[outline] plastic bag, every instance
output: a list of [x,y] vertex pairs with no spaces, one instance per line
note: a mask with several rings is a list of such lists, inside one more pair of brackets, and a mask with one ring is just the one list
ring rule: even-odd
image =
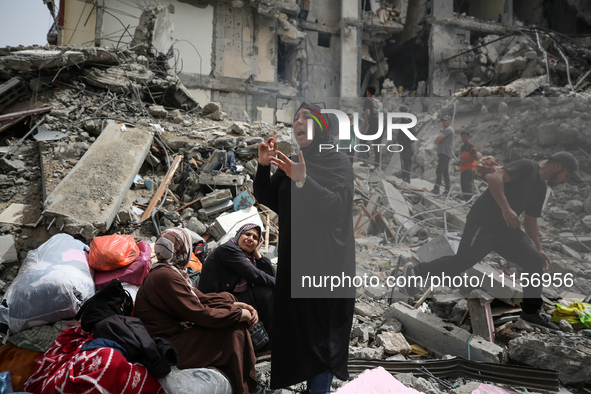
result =
[[4,394],[13,393],[13,390],[11,381],[10,372],[9,371],[5,371],[0,373],[0,394]]
[[15,333],[27,328],[69,319],[73,319],[81,305],[95,293],[95,288],[85,251],[86,245],[80,241],[67,234],[56,234],[37,249],[30,251],[23,262],[18,274],[6,292],[5,299],[8,306],[2,310],[3,317],[7,323],[11,332]]
[[164,378],[158,379],[162,387],[167,394],[176,394],[181,393],[194,394],[233,394],[231,384],[222,373],[217,370],[208,368],[197,368],[180,370],[176,367],[171,367],[171,372]]
[[88,260],[91,267],[97,270],[104,271],[111,271],[119,268],[128,266],[136,260],[140,254],[140,250],[132,235],[123,235],[116,234],[96,237],[91,241],[89,256]]
[[136,285],[141,285],[144,278],[149,272],[151,265],[151,247],[147,242],[141,241],[138,245],[140,253],[138,258],[128,266],[109,271],[96,271],[94,279],[96,285],[99,290],[106,286],[113,279],[118,279],[122,282],[130,283]]

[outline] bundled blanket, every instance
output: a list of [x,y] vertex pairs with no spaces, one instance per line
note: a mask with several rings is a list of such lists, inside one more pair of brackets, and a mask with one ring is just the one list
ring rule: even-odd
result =
[[26,391],[38,394],[61,393],[75,393],[82,392],[90,394],[121,393],[137,394],[144,393],[154,393],[163,394],[164,392],[156,378],[147,373],[147,369],[142,365],[129,363],[117,347],[101,347],[83,351],[84,344],[95,339],[91,334],[83,331],[81,327],[77,326],[68,329],[59,336],[53,345],[39,360],[33,373],[24,386]]

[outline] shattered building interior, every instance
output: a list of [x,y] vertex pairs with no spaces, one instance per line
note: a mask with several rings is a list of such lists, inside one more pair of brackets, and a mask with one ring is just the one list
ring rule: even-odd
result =
[[[396,112],[403,103],[418,120],[411,181],[404,182],[399,153],[385,155],[373,171],[355,154],[352,160],[355,180],[353,213],[357,275],[375,277],[380,284],[358,286],[349,350],[349,369],[355,381],[334,381],[332,391],[380,393],[387,386],[399,392],[507,393],[524,392],[591,393],[591,113],[591,4],[584,0],[42,0],[54,19],[45,46],[0,48],[0,333],[6,345],[0,348],[0,372],[10,371],[15,391],[23,388],[37,361],[61,332],[76,324],[73,314],[51,320],[15,319],[10,310],[21,269],[52,238],[63,232],[89,241],[103,235],[128,234],[153,246],[159,232],[178,225],[190,230],[193,241],[210,251],[234,236],[237,224],[249,218],[265,229],[264,255],[277,262],[279,223],[277,214],[253,199],[258,147],[276,132],[279,150],[289,156],[295,153],[291,126],[301,98],[348,112],[361,112],[367,87],[376,86],[385,112]],[[535,327],[519,318],[522,286],[503,283],[521,268],[494,252],[468,271],[472,276],[492,279],[475,289],[428,289],[413,297],[387,279],[402,276],[404,265],[455,254],[473,200],[465,201],[460,193],[460,166],[452,161],[452,186],[449,195],[432,194],[438,163],[437,142],[444,114],[452,117],[456,153],[461,149],[460,132],[467,132],[480,154],[474,184],[476,197],[487,191],[487,176],[520,157],[541,162],[559,150],[573,153],[585,182],[560,185],[547,194],[539,224],[540,240],[552,263],[551,275],[570,280],[543,286],[544,307],[561,330]],[[265,354],[256,362],[262,384],[269,384],[271,357]],[[22,374],[10,361],[20,350],[31,352]],[[304,383],[282,389],[284,393],[305,393]],[[137,292],[142,281],[128,288]]]

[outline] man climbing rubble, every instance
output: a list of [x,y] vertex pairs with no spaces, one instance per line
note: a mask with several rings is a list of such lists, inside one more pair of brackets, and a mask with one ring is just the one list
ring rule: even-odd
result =
[[[531,277],[540,275],[549,269],[550,259],[543,250],[539,239],[537,218],[540,217],[545,198],[547,185],[551,187],[570,181],[582,182],[581,176],[578,172],[579,164],[576,158],[569,152],[557,152],[540,165],[532,160],[524,159],[515,160],[488,176],[489,188],[477,199],[469,213],[457,253],[453,256],[447,256],[428,262],[423,262],[413,267],[412,262],[403,267],[407,285],[406,290],[409,295],[415,295],[418,289],[408,285],[415,283],[410,277],[426,278],[444,274],[451,276],[459,274],[473,266],[493,250],[504,258],[521,266],[524,272]],[[542,286],[540,282],[531,280],[523,289],[522,311],[521,318],[531,324],[557,330],[557,325],[552,322],[547,315],[540,313],[543,302],[541,298]],[[524,212],[523,229],[519,216]]]

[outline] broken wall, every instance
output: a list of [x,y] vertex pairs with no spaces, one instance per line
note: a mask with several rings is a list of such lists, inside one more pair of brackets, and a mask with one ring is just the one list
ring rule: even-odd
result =
[[250,79],[258,81],[272,82],[276,81],[276,69],[275,65],[277,42],[273,27],[274,22],[268,18],[259,15],[249,8],[235,8],[229,3],[219,3],[216,7],[214,33],[215,31],[214,50],[215,55],[214,66],[214,75],[243,79]]
[[85,1],[73,0],[69,0],[62,11],[64,16],[64,25],[62,31],[62,39],[61,43],[64,45],[90,45],[95,41],[96,18],[96,9],[93,4]]
[[[177,71],[207,75],[211,72],[213,33],[213,18],[214,6],[201,7],[176,0],[170,0],[166,6],[168,13],[168,23],[173,24],[172,44],[176,50],[175,55],[170,61],[171,65],[176,66]],[[104,0],[104,11],[102,15],[101,31],[100,36],[100,46],[111,48],[122,48],[132,43],[142,10],[137,4],[122,2],[118,0]],[[92,4],[74,0],[65,1],[65,12],[62,44],[89,44],[95,41],[95,33],[98,14]],[[170,38],[165,36],[165,46],[169,46]],[[163,52],[167,52],[168,48],[157,48]]]
[[433,24],[430,32],[429,49],[429,55],[430,63],[429,68],[430,81],[429,94],[436,96],[448,96],[454,93],[458,87],[466,86],[468,82],[466,77],[463,72],[466,66],[466,64],[460,56],[453,59],[442,61],[468,48],[470,41],[470,32],[465,30],[441,25]]
[[484,20],[495,20],[498,22],[502,21],[504,13],[505,6],[506,0],[488,0],[484,1],[480,0],[469,0],[469,10],[467,14],[474,17]]
[[[341,47],[339,35],[328,34],[315,31],[308,31],[307,36],[307,51],[308,63],[304,71],[304,79],[308,81],[308,94],[304,95],[312,98],[335,97],[340,95],[340,53]],[[323,35],[329,39],[328,46],[320,45],[325,43],[321,41]]]
[[311,23],[316,23],[319,27],[326,26],[333,28],[340,23],[341,9],[341,0],[326,0],[322,1],[314,0],[310,2],[310,11],[306,20]]

